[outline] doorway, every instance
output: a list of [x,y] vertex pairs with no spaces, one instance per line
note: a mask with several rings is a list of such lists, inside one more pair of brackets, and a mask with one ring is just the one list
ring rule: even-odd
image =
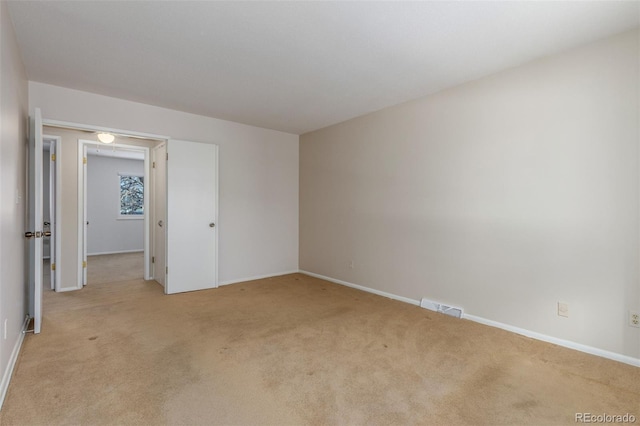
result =
[[150,167],[150,150],[148,146],[120,143],[105,145],[95,141],[79,139],[78,144],[78,160],[79,182],[78,188],[79,210],[78,233],[79,249],[78,276],[83,286],[94,283],[122,281],[137,279],[153,280],[154,271],[151,263],[155,254],[151,245],[152,233],[150,218],[153,214]]
[[145,152],[135,147],[108,146],[93,144],[86,147],[85,225],[86,279],[82,285],[135,280],[144,278],[144,216],[150,213],[144,207],[144,198],[151,196],[144,189],[145,176],[144,169]]
[[[36,108],[31,120],[29,147],[28,204],[29,222],[25,237],[29,239],[29,316],[34,319],[34,332],[39,334],[42,321],[42,255],[43,222],[42,213],[43,135],[45,125],[48,133],[62,139],[56,148],[56,169],[60,179],[56,179],[57,191],[55,195],[57,215],[55,253],[56,257],[55,292],[77,291],[84,287],[86,263],[85,220],[85,168],[86,151],[82,141],[95,145],[97,133],[111,132],[129,141],[123,145],[141,148],[145,153],[145,168],[144,183],[146,194],[164,194],[164,199],[154,203],[156,207],[150,210],[149,197],[145,197],[144,237],[144,279],[164,281],[164,293],[169,294],[218,287],[218,145],[210,143],[183,141],[168,137],[54,120],[42,120],[40,108]],[[163,168],[156,173],[150,173],[150,158],[156,158],[156,164]],[[151,184],[157,174],[158,185]],[[71,166],[62,166],[62,162]]]
[[57,136],[43,135],[43,171],[42,175],[43,179],[43,232],[51,234],[43,240],[43,288],[52,290],[56,290],[56,284],[60,279],[60,270],[57,266],[57,260],[61,253],[60,238],[57,237],[60,233],[60,224],[58,220],[60,216],[60,204],[58,198],[61,183],[60,174],[59,159],[57,155],[57,150],[61,142],[61,138]]

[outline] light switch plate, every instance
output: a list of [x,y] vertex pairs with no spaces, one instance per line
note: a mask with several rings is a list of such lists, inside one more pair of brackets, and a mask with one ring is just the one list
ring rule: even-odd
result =
[[558,316],[565,317],[569,318],[569,305],[566,303],[562,302],[558,302],[557,308],[557,312]]

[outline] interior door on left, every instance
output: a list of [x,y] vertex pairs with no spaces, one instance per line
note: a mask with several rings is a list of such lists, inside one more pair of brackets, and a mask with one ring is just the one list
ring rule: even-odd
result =
[[43,157],[42,120],[40,109],[36,108],[34,116],[30,118],[30,131],[28,151],[29,159],[29,189],[28,202],[29,210],[28,219],[29,228],[25,236],[29,236],[29,279],[30,297],[29,314],[34,320],[34,333],[40,333],[42,321],[43,266]]

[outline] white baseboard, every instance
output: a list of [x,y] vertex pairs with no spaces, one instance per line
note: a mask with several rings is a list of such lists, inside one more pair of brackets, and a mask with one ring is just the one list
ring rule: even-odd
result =
[[17,341],[14,347],[10,358],[6,368],[2,377],[2,381],[0,383],[0,409],[1,409],[5,399],[11,379],[20,351],[29,322],[29,317],[27,316],[24,321],[23,326]]
[[332,282],[360,290],[378,295],[407,303],[418,306],[420,305],[420,301],[396,295],[382,291],[355,284],[340,280],[318,274],[302,270],[299,271],[299,272],[306,275]]
[[217,286],[222,286],[234,284],[249,281],[268,278],[285,275],[291,274],[300,272],[297,270],[292,270],[290,271],[285,271],[276,273],[257,276],[243,278],[239,279],[235,279],[219,282]]
[[[640,358],[635,358],[590,346],[550,336],[491,320],[465,313],[462,318],[479,323],[508,331],[538,340],[586,353],[602,357],[634,366],[640,367]],[[360,290],[419,306],[420,301],[400,296],[374,289],[306,271],[300,269],[300,273]]]
[[476,316],[467,314],[464,314],[462,318],[486,325],[498,328],[528,337],[560,346],[609,359],[635,366],[640,367],[640,358],[635,358],[590,346],[551,336],[506,324]]
[[127,250],[113,251],[103,252],[91,253],[87,253],[87,256],[105,255],[112,254],[136,253],[140,252],[144,252],[144,250],[142,249],[137,249],[133,250]]

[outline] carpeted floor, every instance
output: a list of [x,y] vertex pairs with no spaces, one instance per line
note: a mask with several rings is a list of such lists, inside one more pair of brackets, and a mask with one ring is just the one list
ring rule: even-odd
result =
[[144,278],[144,252],[135,252],[131,253],[123,253],[100,255],[87,256],[87,285],[122,281],[126,281]]
[[433,313],[424,309],[299,274],[295,274],[167,297],[157,283],[139,280],[91,285],[78,292],[46,293],[42,335],[27,335],[0,418],[1,424],[109,424],[332,425],[479,424],[575,424],[575,412],[634,414],[640,423],[640,369],[533,340],[501,330]]

